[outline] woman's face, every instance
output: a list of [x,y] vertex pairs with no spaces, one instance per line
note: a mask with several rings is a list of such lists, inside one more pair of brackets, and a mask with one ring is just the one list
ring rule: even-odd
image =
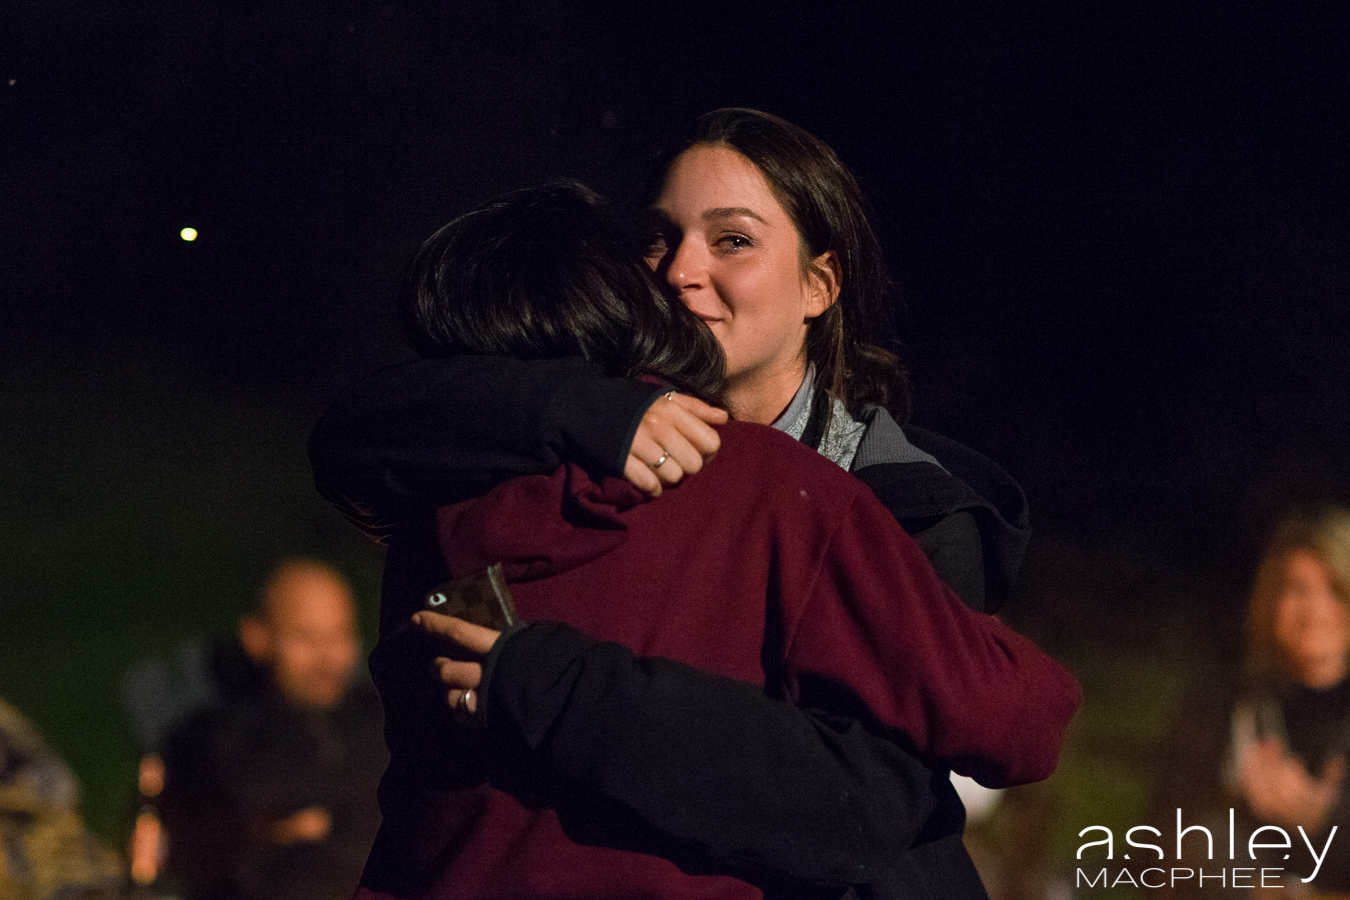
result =
[[794,396],[805,372],[807,328],[810,320],[824,312],[837,296],[839,281],[833,253],[824,254],[804,275],[800,235],[759,168],[738,152],[724,145],[696,145],[678,156],[670,168],[655,207],[666,221],[667,235],[649,253],[649,260],[677,291],[683,303],[707,323],[727,354],[727,402],[739,419],[772,422]]
[[1299,548],[1286,556],[1281,592],[1276,604],[1275,639],[1293,674],[1310,687],[1328,687],[1340,681],[1346,674],[1347,656],[1350,652],[1350,612],[1333,589],[1328,569],[1315,554]]

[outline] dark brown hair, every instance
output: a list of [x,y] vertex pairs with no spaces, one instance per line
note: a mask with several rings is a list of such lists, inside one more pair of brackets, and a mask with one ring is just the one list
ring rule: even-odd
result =
[[810,324],[806,340],[808,360],[815,365],[817,383],[844,403],[852,415],[858,415],[863,404],[872,403],[890,407],[902,421],[909,416],[908,378],[897,356],[877,344],[891,340],[890,282],[880,245],[870,223],[868,207],[854,178],[830,147],[803,129],[771,114],[751,109],[724,108],[700,116],[665,158],[651,196],[655,196],[672,163],[682,152],[696,145],[724,145],[737,151],[757,166],[800,234],[804,272],[812,260],[831,250],[837,255],[840,271],[840,293],[834,305]]
[[576,181],[556,181],[537,188],[519,191],[455,219],[428,238],[405,272],[397,303],[406,335],[421,356],[490,355],[527,359],[582,356],[611,377],[655,376],[684,391],[716,402],[724,372],[723,352],[706,325],[668,294],[644,262],[637,234],[590,190]]

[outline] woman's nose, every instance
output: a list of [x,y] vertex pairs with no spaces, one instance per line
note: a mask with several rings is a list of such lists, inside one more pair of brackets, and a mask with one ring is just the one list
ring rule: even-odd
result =
[[701,259],[694,242],[687,240],[681,240],[668,253],[666,261],[666,281],[679,292],[696,289],[702,286],[706,279],[706,267]]

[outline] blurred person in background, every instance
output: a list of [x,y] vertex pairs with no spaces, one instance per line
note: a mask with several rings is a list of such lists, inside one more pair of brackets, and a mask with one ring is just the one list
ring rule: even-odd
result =
[[12,706],[0,699],[0,896],[8,900],[46,900],[59,897],[65,900],[107,900],[124,896],[125,881],[122,863],[114,853],[99,845],[87,831],[77,809],[79,790],[74,776],[64,762],[48,747],[32,724]]
[[252,675],[251,685],[194,716],[166,738],[164,750],[165,782],[160,804],[168,836],[170,871],[185,887],[190,900],[307,900],[349,897],[356,884],[379,822],[375,790],[386,763],[378,701],[367,681],[355,679],[362,651],[350,588],[333,569],[313,559],[283,561],[267,578],[255,609],[242,618],[238,636]]
[[[1155,792],[1154,817],[1165,836],[1174,834],[1179,808],[1184,828],[1197,824],[1208,827],[1219,844],[1227,840],[1230,809],[1234,810],[1239,863],[1283,868],[1290,887],[1304,887],[1300,880],[1316,871],[1312,886],[1318,893],[1350,893],[1350,854],[1336,847],[1331,829],[1344,836],[1350,829],[1350,809],[1344,788],[1347,753],[1350,749],[1350,539],[1350,508],[1321,504],[1284,515],[1270,535],[1256,572],[1247,614],[1245,664],[1238,678],[1203,685],[1179,717]],[[1292,849],[1258,850],[1256,863],[1247,858],[1248,836],[1264,825],[1282,828],[1291,836]],[[1302,828],[1321,860],[1320,869],[1298,829]],[[1266,831],[1257,842],[1279,843],[1278,832]],[[1189,853],[1203,854],[1205,843],[1201,834]]]

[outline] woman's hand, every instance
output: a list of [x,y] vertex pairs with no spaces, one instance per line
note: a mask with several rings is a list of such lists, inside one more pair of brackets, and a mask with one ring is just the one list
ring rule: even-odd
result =
[[1300,825],[1311,832],[1322,826],[1339,796],[1345,773],[1345,761],[1340,756],[1330,760],[1317,778],[1311,775],[1300,760],[1290,754],[1277,738],[1267,738],[1257,742],[1248,752],[1240,767],[1238,781],[1251,811],[1261,820],[1290,828]]
[[650,406],[640,422],[631,445],[624,471],[625,478],[638,488],[652,497],[660,496],[663,486],[675,485],[687,474],[695,474],[714,456],[720,446],[720,437],[711,426],[725,423],[728,419],[728,412],[690,396],[671,391]]
[[439,656],[434,662],[438,678],[448,689],[446,693],[447,704],[453,712],[471,715],[477,711],[477,693],[482,677],[482,660],[501,635],[498,631],[473,624],[458,618],[437,613],[422,611],[412,617],[413,623],[429,634],[443,639],[453,646],[459,656],[467,655],[473,658],[469,662]]

